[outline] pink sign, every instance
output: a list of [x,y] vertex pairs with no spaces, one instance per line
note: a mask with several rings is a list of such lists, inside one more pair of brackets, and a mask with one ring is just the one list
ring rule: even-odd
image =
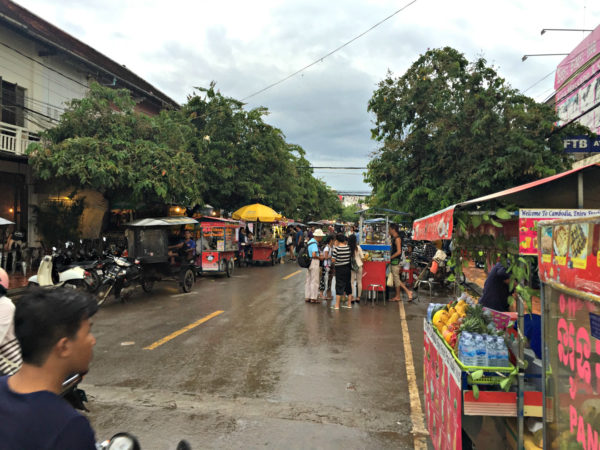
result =
[[428,333],[426,328],[424,336],[424,387],[425,409],[429,433],[435,450],[453,450],[462,447],[462,393],[460,387],[457,383],[451,367],[444,358],[444,353],[449,353],[437,336]]
[[600,53],[600,25],[595,30],[586,37],[557,67],[555,78],[555,83],[554,87],[558,91],[561,86],[576,72],[585,64]]

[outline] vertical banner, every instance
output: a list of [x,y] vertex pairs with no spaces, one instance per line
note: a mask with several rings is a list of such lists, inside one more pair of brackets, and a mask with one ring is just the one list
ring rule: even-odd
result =
[[[453,450],[462,448],[462,395],[460,387],[456,379],[457,371],[449,364],[452,357],[447,349],[441,342],[438,336],[434,334],[430,324],[425,321],[424,346],[424,388],[425,408],[428,430],[435,450]],[[444,352],[448,354],[449,358],[444,356]]]

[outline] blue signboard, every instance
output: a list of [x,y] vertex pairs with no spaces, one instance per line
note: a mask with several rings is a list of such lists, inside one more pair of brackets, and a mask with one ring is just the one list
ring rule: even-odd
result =
[[574,153],[583,153],[600,152],[600,137],[593,139],[586,136],[573,136],[569,138],[563,139],[563,143],[565,152]]
[[286,240],[284,239],[280,239],[278,242],[278,253],[277,258],[280,259],[286,256]]

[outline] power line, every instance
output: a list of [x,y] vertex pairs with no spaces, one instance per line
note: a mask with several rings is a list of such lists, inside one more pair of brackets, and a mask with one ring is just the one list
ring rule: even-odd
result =
[[88,86],[83,83],[76,79],[64,74],[57,70],[35,59],[15,48],[1,41],[0,40],[0,45],[10,49],[24,57],[64,77],[65,78],[70,80],[86,88],[87,90]]
[[556,69],[555,69],[542,78],[529,87],[523,91],[522,90],[522,94],[524,94],[531,89],[550,76],[556,72]]
[[282,79],[266,87],[247,96],[241,99],[244,101],[286,81],[322,61],[363,36],[391,18],[404,10],[416,2],[418,0],[412,0],[412,1],[374,25],[362,33],[321,57],[313,62]]

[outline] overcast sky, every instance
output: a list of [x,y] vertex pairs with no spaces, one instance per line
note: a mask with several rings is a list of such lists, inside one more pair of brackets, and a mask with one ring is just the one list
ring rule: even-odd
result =
[[[266,106],[272,114],[265,120],[283,131],[288,141],[303,146],[313,166],[365,166],[378,144],[370,139],[373,117],[367,111],[367,103],[379,81],[384,78],[388,69],[398,77],[428,48],[451,46],[464,53],[469,60],[483,55],[513,87],[520,89],[540,101],[553,93],[554,73],[534,87],[530,87],[554,70],[563,57],[539,57],[521,61],[523,54],[548,53],[569,53],[586,35],[580,32],[550,32],[540,36],[541,28],[595,28],[600,22],[600,1],[596,0],[454,0],[418,0],[409,7],[358,40],[299,75],[247,101],[249,107]],[[18,3],[133,71],[179,102],[184,102],[195,86],[207,86],[213,79],[224,95],[241,99],[291,74],[356,36],[407,4],[411,0],[353,0],[205,1],[183,0],[167,2],[163,0],[17,0]],[[337,190],[368,190],[359,171],[320,170],[315,173]]]

